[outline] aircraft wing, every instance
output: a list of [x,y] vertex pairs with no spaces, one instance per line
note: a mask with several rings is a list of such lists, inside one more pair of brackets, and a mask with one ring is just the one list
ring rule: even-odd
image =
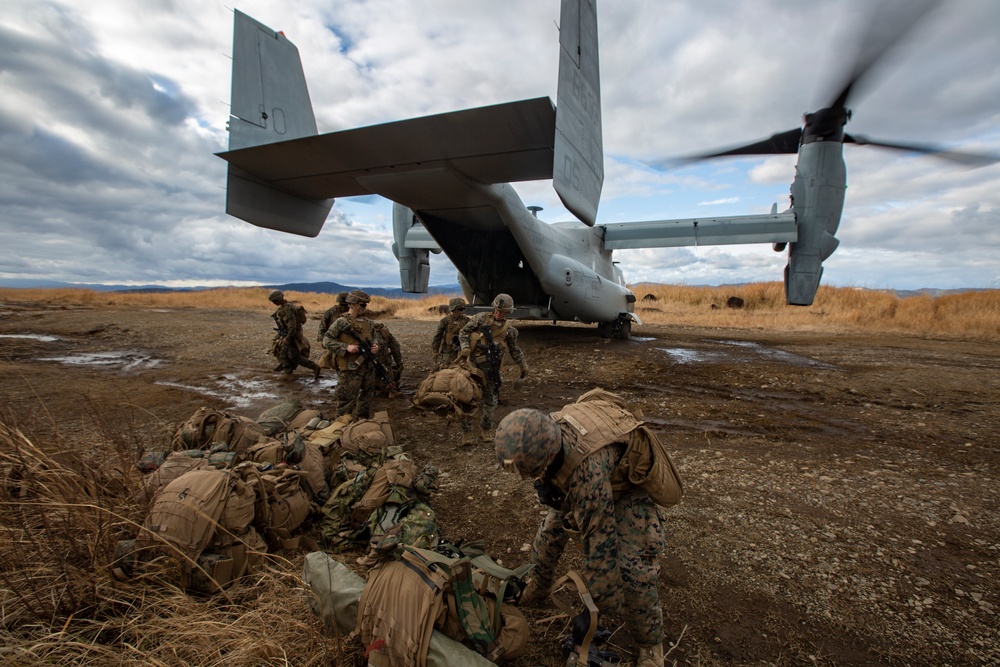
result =
[[759,215],[617,223],[598,225],[604,231],[604,248],[609,249],[626,249],[712,245],[764,243],[788,243],[797,241],[798,235],[794,212],[788,211]]
[[298,197],[316,200],[381,193],[371,185],[384,179],[369,177],[398,175],[410,177],[444,167],[458,171],[474,181],[485,184],[551,179],[555,136],[555,110],[550,98],[544,97],[423,117],[284,141],[219,153],[230,165],[271,187]]

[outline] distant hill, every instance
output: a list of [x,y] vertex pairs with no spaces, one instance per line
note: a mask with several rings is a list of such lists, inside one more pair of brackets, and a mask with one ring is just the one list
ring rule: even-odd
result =
[[264,286],[274,289],[279,289],[285,291],[295,291],[311,293],[336,294],[342,291],[350,291],[354,289],[360,289],[372,296],[379,296],[392,299],[402,299],[406,298],[419,299],[428,296],[452,294],[461,294],[461,289],[458,284],[439,286],[429,286],[426,294],[405,293],[399,288],[362,287],[348,286],[333,282],[320,282],[316,283],[289,283],[278,285],[270,285]]
[[[458,284],[430,286],[426,294],[405,293],[399,288],[365,287],[350,286],[329,281],[310,283],[291,283],[257,286],[252,289],[262,288],[325,294],[333,294],[354,289],[362,289],[370,295],[394,299],[419,299],[427,296],[461,294],[461,288]],[[202,286],[175,288],[152,284],[152,285],[131,286],[110,284],[89,284],[39,280],[15,279],[0,279],[0,287],[13,288],[73,289],[87,289],[102,292],[143,293],[159,293],[201,291],[217,288],[216,287]],[[901,298],[906,298],[919,296],[938,297],[946,295],[980,291],[984,291],[988,288],[964,288],[950,289],[923,288],[914,290],[877,289],[872,291],[882,291],[892,293]],[[641,294],[644,287],[654,286],[656,283],[637,283],[631,286],[637,294]],[[740,283],[727,286],[740,286]],[[869,288],[856,288],[866,290]]]

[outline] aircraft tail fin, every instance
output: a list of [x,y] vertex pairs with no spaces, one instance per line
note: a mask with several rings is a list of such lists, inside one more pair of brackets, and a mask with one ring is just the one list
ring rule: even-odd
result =
[[565,206],[584,223],[591,226],[595,224],[604,176],[596,0],[562,0],[560,23],[560,57],[557,94],[556,129],[554,148],[553,185]]
[[233,150],[317,134],[317,127],[298,51],[296,47],[280,32],[276,32],[235,9],[229,150]]
[[[317,127],[298,50],[282,33],[276,32],[236,9],[234,13],[234,35],[229,143],[230,151],[251,148],[272,143],[316,135]],[[299,196],[274,187],[252,173],[230,164],[227,185],[227,213],[258,226],[310,237],[318,235],[332,207],[333,199],[316,200]]]

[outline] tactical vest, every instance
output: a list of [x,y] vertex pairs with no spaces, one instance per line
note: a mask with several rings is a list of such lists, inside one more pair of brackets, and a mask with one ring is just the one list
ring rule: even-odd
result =
[[571,475],[586,457],[606,446],[621,442],[626,446],[609,481],[615,497],[629,489],[642,488],[654,502],[665,508],[679,503],[683,495],[683,482],[666,449],[656,436],[639,418],[642,414],[629,411],[621,397],[601,389],[595,389],[581,396],[576,402],[551,415],[563,429],[569,430],[575,437],[572,445],[566,449],[564,463],[551,482],[564,493]]
[[490,326],[493,343],[499,347],[501,361],[504,354],[507,350],[506,339],[510,324],[509,320],[505,319],[501,325],[497,326],[495,321],[488,322],[483,325],[470,334],[469,339],[472,359],[475,363],[480,364],[487,363],[486,350],[489,345],[489,341],[482,330]]
[[[568,405],[550,416],[561,425],[567,425],[576,436],[575,442],[565,450],[565,462],[552,480],[559,489],[565,492],[568,480],[574,471],[586,457],[604,447],[617,442],[629,443],[629,435],[642,424],[631,412],[620,406],[605,400],[589,400]],[[617,470],[612,478],[612,487],[616,494],[629,486],[628,480],[622,479]]]
[[[370,320],[363,318],[354,318],[349,316],[345,316],[350,324],[350,327],[359,338],[370,345],[373,341],[373,326]],[[337,371],[355,370],[363,363],[361,351],[337,357]],[[359,341],[346,331],[342,331],[337,340],[347,345],[357,345]]]
[[468,321],[469,317],[457,319],[449,316],[446,330],[439,349],[435,352],[444,352],[445,350],[452,349],[457,352],[461,349],[458,340],[458,334]]

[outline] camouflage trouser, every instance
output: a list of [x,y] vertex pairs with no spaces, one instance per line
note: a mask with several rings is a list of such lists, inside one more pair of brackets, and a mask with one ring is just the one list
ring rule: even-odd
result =
[[452,348],[448,348],[437,354],[435,361],[439,368],[443,368],[449,366],[456,361],[458,352]]
[[302,355],[294,341],[289,341],[286,339],[281,339],[273,344],[274,352],[282,373],[292,373],[299,365],[304,366],[313,370],[317,369],[317,364],[306,357]]
[[[615,500],[615,516],[618,546],[618,569],[611,563],[597,568],[601,573],[621,569],[623,607],[619,610],[637,646],[654,646],[663,642],[663,620],[658,591],[659,568],[658,555],[663,551],[665,544],[663,531],[656,506],[644,492],[628,492]],[[569,537],[563,519],[565,511],[550,509],[544,518],[535,536],[531,551],[531,561],[535,566],[534,575],[539,587],[548,588],[553,583],[557,565]],[[593,586],[584,571],[583,575],[589,587]],[[602,600],[594,600],[603,613]]]
[[[483,396],[480,409],[480,426],[485,430],[493,429],[493,416],[499,401],[499,392],[497,387],[487,379],[486,384],[483,390]],[[491,371],[488,366],[484,366],[476,364],[479,369],[484,373],[484,377],[489,378]]]
[[377,384],[374,373],[369,366],[365,365],[355,370],[342,370],[338,372],[338,382],[333,397],[336,404],[336,417],[350,413],[356,419],[370,419],[370,405],[377,388]]

